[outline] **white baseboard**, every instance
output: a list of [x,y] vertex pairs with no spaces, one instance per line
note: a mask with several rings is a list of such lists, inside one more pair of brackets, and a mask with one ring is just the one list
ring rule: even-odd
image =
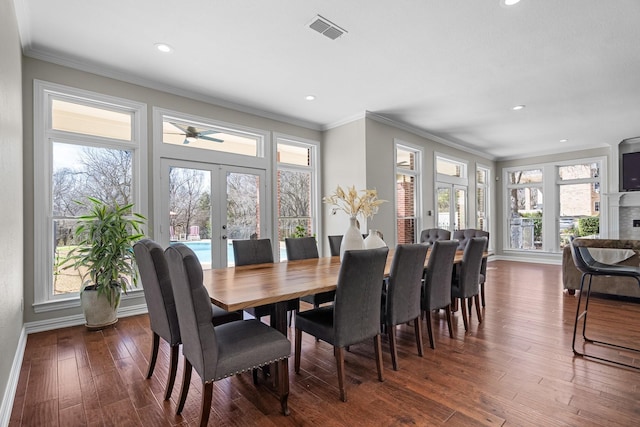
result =
[[9,378],[5,389],[4,394],[0,408],[0,426],[7,427],[9,423],[20,374],[27,338],[26,328],[23,326],[14,356]]
[[562,261],[559,257],[550,258],[528,257],[502,255],[501,255],[497,256],[490,257],[489,261],[496,260],[511,261],[518,262],[535,263],[540,264],[561,265]]

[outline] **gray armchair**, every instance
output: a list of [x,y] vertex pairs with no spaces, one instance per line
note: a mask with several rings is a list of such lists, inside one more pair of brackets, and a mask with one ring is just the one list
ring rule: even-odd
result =
[[432,322],[432,310],[444,309],[445,311],[450,338],[453,338],[453,333],[451,319],[451,285],[455,255],[457,250],[458,242],[454,240],[442,240],[433,242],[427,266],[424,275],[424,285],[422,297],[422,309],[426,316],[427,328],[431,348],[435,350],[435,342],[433,337]]
[[[285,238],[285,243],[288,260],[299,260],[304,259],[319,258],[316,240],[314,237],[304,237],[302,238]],[[313,305],[314,309],[325,303],[333,302],[335,295],[335,290],[322,293],[304,296],[299,299]]]
[[[181,344],[181,337],[169,272],[163,249],[159,244],[149,239],[142,239],[134,244],[134,251],[147,306],[151,329],[153,334],[153,344],[146,378],[151,378],[156,364],[159,347],[160,338],[164,339],[170,346],[170,365],[164,399],[169,400],[173,389],[177,369],[179,345]],[[242,314],[238,312],[229,312],[214,306],[210,305],[212,323],[216,325],[242,319]]]
[[[459,240],[459,249],[464,250],[469,240],[474,237],[486,237],[487,241],[485,246],[484,251],[488,251],[488,245],[489,237],[490,233],[486,231],[475,229],[466,229],[462,230],[455,230],[453,238]],[[480,275],[480,293],[481,297],[482,307],[485,307],[485,287],[487,263],[487,259],[483,258]]]
[[335,301],[332,306],[325,306],[310,310],[299,312],[296,318],[295,331],[295,372],[300,373],[301,340],[303,331],[333,345],[337,366],[340,397],[343,402],[347,400],[345,387],[344,356],[345,347],[373,338],[376,357],[378,380],[383,381],[383,373],[380,332],[380,305],[384,272],[388,248],[379,249],[346,251],[341,266],[338,278]]
[[423,244],[432,245],[435,241],[444,240],[449,240],[451,237],[451,232],[448,230],[437,228],[433,228],[427,229],[421,231],[420,239],[420,243]]
[[184,366],[183,382],[176,413],[181,414],[188,394],[192,371],[194,367],[202,381],[202,391],[200,421],[201,426],[207,425],[211,407],[214,381],[276,362],[281,407],[283,414],[288,415],[288,396],[289,390],[288,367],[288,358],[290,354],[290,341],[276,330],[254,319],[233,321],[216,327],[210,320],[211,312],[209,295],[203,284],[202,268],[195,255],[188,247],[182,244],[177,244],[168,248],[165,252],[169,268],[183,344]]
[[386,290],[383,300],[383,324],[388,335],[393,369],[398,370],[396,339],[395,335],[396,325],[413,321],[415,332],[417,349],[419,356],[423,356],[423,347],[420,318],[421,312],[421,302],[420,298],[422,286],[422,279],[428,247],[420,244],[397,245],[394,255],[389,276],[386,282]]
[[[247,240],[232,240],[235,263],[236,266],[252,265],[257,264],[270,263],[274,262],[273,252],[270,239],[251,239]],[[245,311],[258,319],[268,315],[273,315],[274,309],[274,304],[269,304],[263,306],[248,308]],[[298,311],[299,299],[294,299],[287,302],[287,311]]]
[[472,300],[475,299],[477,316],[480,323],[482,322],[479,295],[479,279],[484,249],[487,243],[487,237],[476,237],[468,240],[463,255],[462,261],[455,275],[452,285],[451,293],[452,299],[456,298],[460,299],[460,303],[465,330],[468,331],[467,308],[467,302],[471,311]]

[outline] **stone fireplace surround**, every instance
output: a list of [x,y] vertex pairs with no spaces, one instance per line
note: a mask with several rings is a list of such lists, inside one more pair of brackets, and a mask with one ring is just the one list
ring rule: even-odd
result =
[[[609,231],[609,237],[615,239],[621,239],[640,240],[640,191],[636,192],[625,192],[611,193],[606,195],[609,199],[610,218]],[[637,227],[634,227],[634,219],[636,222]]]

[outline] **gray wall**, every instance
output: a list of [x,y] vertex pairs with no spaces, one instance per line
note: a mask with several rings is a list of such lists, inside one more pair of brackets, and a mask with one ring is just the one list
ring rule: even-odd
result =
[[[18,348],[23,324],[22,302],[23,294],[23,234],[24,222],[23,218],[22,167],[23,160],[22,145],[22,79],[21,75],[22,61],[20,44],[14,8],[12,0],[0,0],[0,184],[0,200],[3,204],[0,214],[0,225],[2,232],[0,243],[0,341],[3,347],[0,359],[0,400],[8,405],[7,387],[10,381],[12,364]],[[2,411],[10,411],[12,407],[2,407]]]

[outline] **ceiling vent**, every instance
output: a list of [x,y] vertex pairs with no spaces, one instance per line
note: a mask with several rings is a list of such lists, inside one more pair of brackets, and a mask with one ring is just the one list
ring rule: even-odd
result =
[[335,24],[323,17],[318,14],[311,22],[309,25],[310,28],[327,37],[333,40],[338,38],[347,32],[347,31],[341,28]]

